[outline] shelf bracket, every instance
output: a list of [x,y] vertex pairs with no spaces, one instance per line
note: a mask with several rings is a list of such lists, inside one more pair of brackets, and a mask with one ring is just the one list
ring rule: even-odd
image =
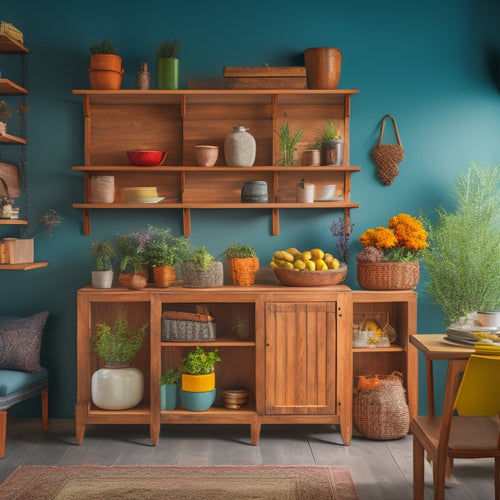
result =
[[279,226],[279,209],[277,208],[273,208],[272,211],[272,235],[275,236],[279,236],[280,227]]
[[90,210],[88,209],[82,209],[83,213],[83,234],[87,236],[90,235],[91,231],[90,216]]
[[191,234],[191,213],[189,208],[184,208],[183,211],[183,232],[184,236],[190,236]]

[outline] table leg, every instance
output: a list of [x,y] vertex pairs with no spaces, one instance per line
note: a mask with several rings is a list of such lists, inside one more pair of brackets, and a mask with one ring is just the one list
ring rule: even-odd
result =
[[426,359],[426,374],[427,388],[428,410],[428,416],[435,416],[434,396],[433,371],[433,361],[430,359]]

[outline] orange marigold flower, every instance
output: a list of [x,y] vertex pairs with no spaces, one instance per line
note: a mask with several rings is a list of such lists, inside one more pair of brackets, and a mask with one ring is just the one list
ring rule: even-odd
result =
[[363,247],[372,246],[381,249],[386,249],[394,247],[397,243],[397,239],[393,232],[389,229],[382,227],[378,227],[375,229],[369,229],[363,233],[360,237],[360,241]]
[[425,231],[421,222],[407,214],[400,214],[390,219],[388,226],[392,229],[397,240],[396,246],[417,252],[422,249],[428,247],[428,243],[426,242],[427,232]]

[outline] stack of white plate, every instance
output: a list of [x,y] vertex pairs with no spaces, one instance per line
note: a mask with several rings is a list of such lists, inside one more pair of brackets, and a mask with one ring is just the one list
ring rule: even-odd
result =
[[158,197],[157,188],[155,187],[129,187],[125,188],[122,188],[123,195],[125,203],[157,203],[165,198]]

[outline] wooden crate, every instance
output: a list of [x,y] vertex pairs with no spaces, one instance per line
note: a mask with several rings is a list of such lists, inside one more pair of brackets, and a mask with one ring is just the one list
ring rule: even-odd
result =
[[10,264],[17,264],[34,263],[34,238],[28,239],[6,238],[1,241],[0,249],[1,263]]
[[271,67],[267,66],[251,67],[230,67],[228,66],[224,68],[224,81],[226,89],[303,89],[307,88],[306,70],[305,67]]

